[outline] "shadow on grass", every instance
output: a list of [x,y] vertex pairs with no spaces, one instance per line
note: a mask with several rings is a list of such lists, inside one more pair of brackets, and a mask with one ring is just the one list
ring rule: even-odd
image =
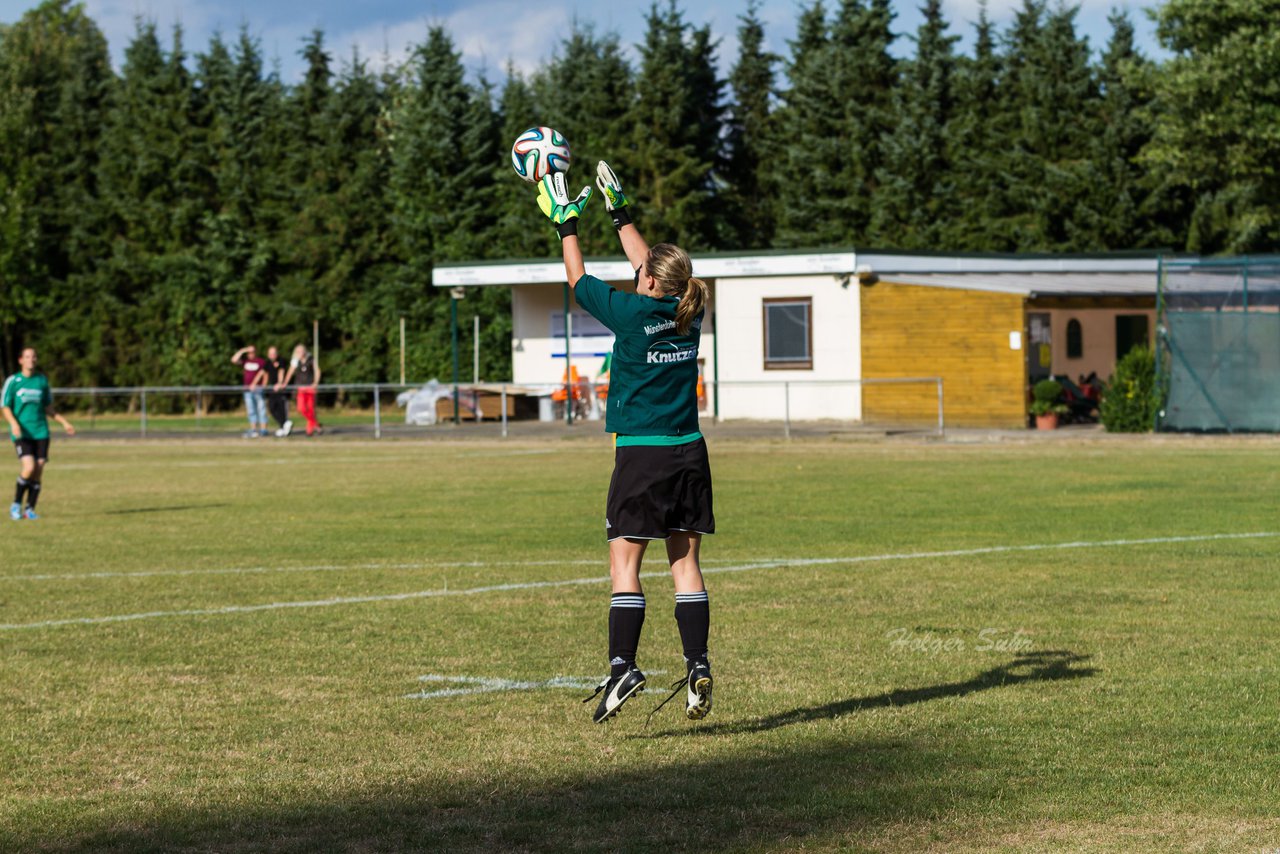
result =
[[868,709],[903,706],[949,697],[961,697],[975,692],[1030,682],[1085,678],[1097,673],[1096,668],[1077,666],[1091,657],[1064,650],[1046,650],[1023,653],[1007,663],[979,673],[970,679],[837,701],[818,706],[802,707],[753,720],[708,724],[695,729],[684,728],[654,732],[652,736],[708,734],[733,734],[768,731],[795,724],[834,718]]
[[498,769],[480,761],[450,770],[449,777],[324,800],[289,789],[205,808],[171,802],[140,815],[99,818],[71,839],[48,839],[29,829],[14,850],[56,852],[328,852],[471,851],[532,852],[793,849],[811,838],[817,845],[871,831],[912,816],[934,815],[970,798],[995,797],[980,783],[960,794],[946,781],[957,761],[976,763],[960,746],[911,740],[835,741],[829,738],[808,743],[736,746],[732,755],[698,759],[681,750],[657,753],[582,743],[534,773],[511,764]]
[[152,513],[175,512],[193,510],[199,510],[229,507],[233,505],[225,503],[215,503],[163,506],[134,508],[106,511],[101,514],[109,516]]
[[[0,836],[0,849],[53,852],[366,852],[471,851],[532,852],[696,850],[705,851],[855,848],[907,822],[987,807],[1005,785],[1002,775],[966,773],[991,761],[975,744],[918,737],[852,740],[828,730],[731,741],[660,741],[573,738],[535,749],[536,737],[513,747],[533,761],[480,751],[471,761],[433,763],[407,758],[403,784],[370,786],[323,798],[282,779],[264,789],[252,784],[211,803],[171,797],[131,816],[126,810],[86,814],[71,838],[52,838],[36,824]],[[706,726],[699,732],[758,733],[871,708],[914,704],[1008,685],[1088,677],[1097,671],[1078,665],[1089,657],[1064,651],[1027,653],[964,681],[903,690],[794,710],[754,721]],[[423,753],[431,754],[432,732],[423,732]]]

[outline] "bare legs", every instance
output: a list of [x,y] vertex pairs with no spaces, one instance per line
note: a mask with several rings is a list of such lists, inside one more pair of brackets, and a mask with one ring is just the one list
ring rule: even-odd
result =
[[[702,591],[704,587],[699,560],[701,534],[694,532],[673,532],[666,542],[668,560],[671,570],[676,593],[690,593]],[[649,540],[616,539],[609,543],[610,569],[613,593],[639,593],[642,589],[640,579],[641,565]]]

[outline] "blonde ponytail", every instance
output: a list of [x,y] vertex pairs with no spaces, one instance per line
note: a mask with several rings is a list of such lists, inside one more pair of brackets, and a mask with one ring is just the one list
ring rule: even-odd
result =
[[658,282],[664,295],[678,297],[680,301],[676,311],[677,332],[682,335],[688,334],[693,322],[704,309],[709,299],[708,287],[704,281],[692,276],[692,264],[687,252],[672,244],[660,243],[651,247],[646,263],[647,270]]
[[677,330],[682,336],[687,334],[694,320],[703,310],[708,300],[708,287],[704,281],[695,277],[690,277],[676,310],[676,318]]

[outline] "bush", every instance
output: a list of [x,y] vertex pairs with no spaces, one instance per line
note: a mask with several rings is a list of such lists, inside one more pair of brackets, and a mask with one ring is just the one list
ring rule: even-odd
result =
[[1110,380],[1103,388],[1100,409],[1100,418],[1108,432],[1147,432],[1153,430],[1156,414],[1161,406],[1161,397],[1155,383],[1155,361],[1153,352],[1143,345],[1134,348],[1119,361]]

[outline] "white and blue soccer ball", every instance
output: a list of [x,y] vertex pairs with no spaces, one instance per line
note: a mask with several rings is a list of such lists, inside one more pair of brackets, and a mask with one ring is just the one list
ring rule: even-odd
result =
[[523,179],[530,182],[538,182],[548,174],[556,172],[567,172],[570,166],[571,155],[567,141],[563,135],[549,127],[540,126],[528,129],[517,138],[511,149],[511,158],[514,171]]

